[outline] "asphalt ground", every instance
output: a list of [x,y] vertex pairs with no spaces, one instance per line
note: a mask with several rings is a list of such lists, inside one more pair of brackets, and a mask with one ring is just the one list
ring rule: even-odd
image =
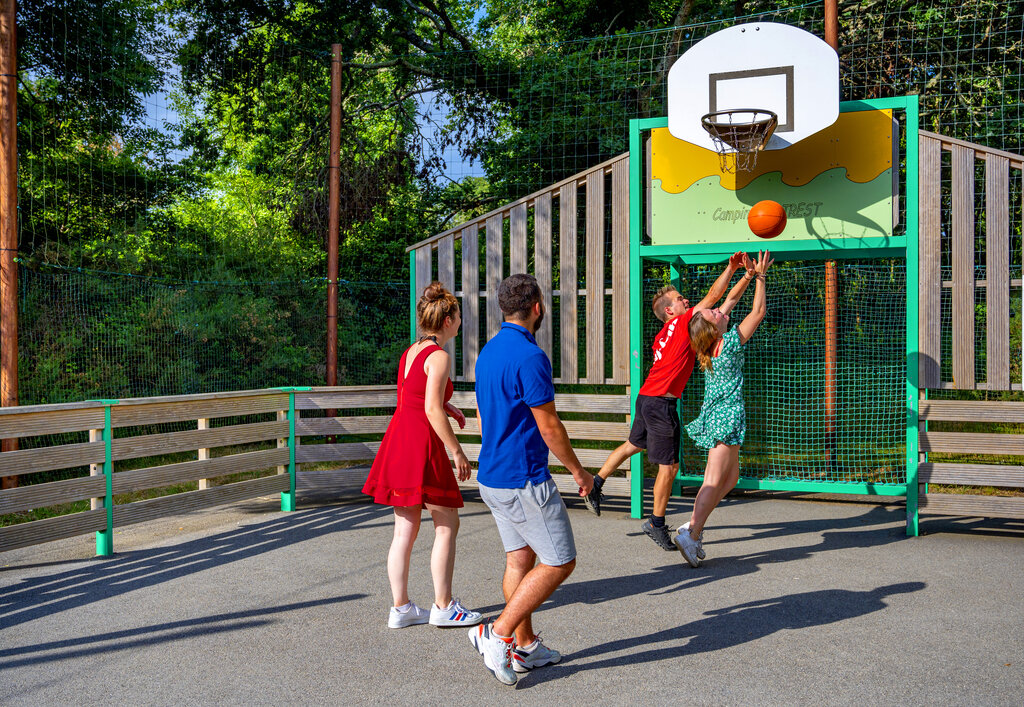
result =
[[[390,598],[384,563],[393,527],[390,512],[353,494],[306,493],[297,512],[281,513],[277,499],[267,499],[117,530],[113,558],[93,558],[94,540],[88,536],[0,554],[0,705],[506,704],[865,704],[1022,705],[1024,695],[1024,524],[973,519],[925,519],[923,537],[906,538],[903,507],[730,496],[712,516],[706,532],[707,561],[700,570],[688,567],[677,552],[664,552],[643,535],[620,501],[597,519],[574,501],[569,506],[579,552],[577,570],[535,614],[535,627],[564,660],[521,677],[515,688],[502,685],[487,671],[463,629],[385,628]],[[462,512],[455,578],[455,595],[492,618],[500,611],[504,557],[491,515],[472,491]],[[433,527],[426,515],[412,557],[411,597],[425,607],[433,600],[428,566]],[[668,521],[681,524],[689,515],[690,497],[671,502]]]

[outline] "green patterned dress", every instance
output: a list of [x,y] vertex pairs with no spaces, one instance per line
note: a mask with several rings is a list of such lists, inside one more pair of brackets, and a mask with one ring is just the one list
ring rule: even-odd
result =
[[730,446],[742,444],[745,434],[745,409],[742,396],[744,348],[740,341],[738,329],[735,325],[723,336],[721,352],[713,359],[713,368],[711,372],[705,371],[705,391],[703,403],[698,417],[686,426],[686,430],[697,446],[702,449],[710,449],[720,442]]

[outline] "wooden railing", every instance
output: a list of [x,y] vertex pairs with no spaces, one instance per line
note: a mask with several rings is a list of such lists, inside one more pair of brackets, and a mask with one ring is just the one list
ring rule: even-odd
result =
[[[629,350],[629,232],[629,159],[626,153],[409,247],[414,263],[414,292],[420,293],[435,277],[461,299],[463,323],[459,346],[449,341],[455,380],[473,381],[476,358],[483,343],[499,330],[502,319],[497,300],[497,287],[505,275],[530,271],[539,280],[547,314],[537,335],[538,343],[553,361],[556,383],[628,384]],[[585,341],[579,342],[578,319],[581,309],[585,317]],[[455,241],[461,243],[461,270],[455,273]],[[560,326],[557,356],[553,339],[553,322],[557,319]],[[586,265],[581,274],[577,266],[581,246]],[[553,261],[553,234],[557,233],[558,261]],[[611,340],[605,340],[605,323],[611,316]],[[486,321],[485,336],[479,336],[481,317]],[[605,249],[606,230],[611,235],[610,250]],[[502,266],[507,255],[510,272],[505,274]],[[533,270],[528,270],[532,242]],[[584,217],[579,219],[579,205],[584,206]]]
[[[0,527],[0,552],[96,531],[98,555],[113,552],[113,528],[280,492],[283,510],[294,510],[296,477],[302,463],[365,462],[356,473],[364,475],[378,448],[396,402],[395,385],[345,388],[300,388],[4,408],[0,410],[0,438],[17,438],[29,443],[21,450],[0,454],[0,476],[22,476],[63,470],[72,478],[23,485],[0,491],[0,516],[91,499],[91,509]],[[592,448],[593,441],[621,442],[627,437],[628,396],[557,394],[556,407],[570,418],[565,424],[577,452],[583,465],[597,469],[607,457],[609,450]],[[452,401],[468,413],[466,430],[453,429],[465,439],[479,436],[473,392],[457,392]],[[198,489],[135,501],[125,494],[198,481]],[[605,491],[611,494],[629,494],[628,480],[612,477]],[[570,476],[555,475],[561,490],[576,493]],[[476,461],[480,444],[467,442],[464,447],[471,460]],[[183,422],[194,429],[159,430],[159,425],[181,427]],[[244,473],[257,477],[233,481],[229,476]],[[182,461],[182,452],[194,457]]]
[[[1011,203],[1011,178],[1020,182],[1024,157],[922,130],[919,141],[920,151],[919,173],[920,193],[919,320],[920,388],[1022,390],[1021,380],[1010,380],[1010,290],[1021,287],[1021,279],[1010,280],[1010,227],[1019,228],[1022,221],[1021,202]],[[981,382],[976,374],[976,289],[985,290],[985,377]],[[977,279],[975,250],[977,213],[984,212],[985,279]],[[952,341],[951,379],[942,380],[942,336]],[[944,254],[948,254],[952,278],[943,280],[941,268]],[[949,316],[943,317],[943,290],[952,291]],[[981,167],[984,171],[984,184],[978,190],[975,177]],[[943,151],[950,153],[948,165],[943,161]],[[944,203],[950,204],[946,214]]]
[[[919,502],[922,513],[987,517],[1024,518],[1024,497],[938,493],[924,484],[936,484],[1024,489],[1024,466],[990,462],[995,457],[1024,457],[1024,435],[987,432],[954,432],[929,430],[920,433],[920,451],[929,454],[931,460],[919,464]],[[986,426],[999,423],[1024,423],[1024,403],[989,401],[921,400],[919,412],[922,424],[950,422],[982,423]],[[944,454],[973,457],[971,462],[935,462],[934,457]]]

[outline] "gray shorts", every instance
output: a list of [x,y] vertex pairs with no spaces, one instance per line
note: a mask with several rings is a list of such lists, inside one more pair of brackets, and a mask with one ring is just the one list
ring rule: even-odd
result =
[[492,512],[506,552],[511,552],[529,546],[542,564],[553,566],[563,565],[575,559],[576,551],[573,534],[564,503],[553,480],[548,480],[535,485],[529,481],[524,488],[508,489],[479,486],[480,495]]

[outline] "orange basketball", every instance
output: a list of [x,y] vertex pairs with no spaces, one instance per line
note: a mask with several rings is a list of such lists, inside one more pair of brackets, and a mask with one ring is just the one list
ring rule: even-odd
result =
[[757,236],[763,238],[772,238],[782,233],[787,223],[787,215],[781,204],[770,200],[765,200],[757,203],[750,209],[747,218],[749,228]]

